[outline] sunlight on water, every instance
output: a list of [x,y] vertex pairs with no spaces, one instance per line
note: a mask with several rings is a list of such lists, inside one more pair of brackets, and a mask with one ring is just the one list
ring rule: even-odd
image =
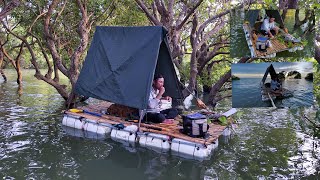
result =
[[289,170],[294,172],[303,173],[300,175],[307,176],[308,176],[316,173],[318,169],[319,165],[320,153],[320,143],[318,139],[314,139],[311,137],[305,134],[297,132],[297,136],[298,140],[302,143],[298,149],[298,154],[299,155],[290,157],[288,162],[289,168]]

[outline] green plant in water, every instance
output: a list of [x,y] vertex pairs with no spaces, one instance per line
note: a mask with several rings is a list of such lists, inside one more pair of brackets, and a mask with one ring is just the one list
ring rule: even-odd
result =
[[308,41],[306,40],[302,40],[304,41],[301,41],[302,46],[306,46],[308,43]]
[[285,42],[285,41],[282,35],[277,35],[276,38],[280,43],[284,44]]
[[226,116],[222,116],[218,118],[219,121],[221,125],[225,126],[228,125],[227,119]]

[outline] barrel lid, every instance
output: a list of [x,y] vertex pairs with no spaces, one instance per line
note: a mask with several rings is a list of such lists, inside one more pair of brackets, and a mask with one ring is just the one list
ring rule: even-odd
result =
[[187,118],[192,119],[206,119],[206,116],[200,113],[192,113],[194,114],[190,114],[186,115]]
[[267,41],[269,39],[266,37],[260,36],[259,38],[258,36],[258,41]]

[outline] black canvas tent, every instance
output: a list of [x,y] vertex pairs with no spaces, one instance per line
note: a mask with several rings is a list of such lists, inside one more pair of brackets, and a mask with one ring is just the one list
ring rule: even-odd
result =
[[109,27],[97,26],[93,39],[75,87],[76,94],[95,98],[112,102],[123,105],[140,109],[146,109],[154,75],[155,74],[162,74],[165,79],[165,83],[166,95],[170,96],[177,99],[181,99],[181,91],[170,53],[166,35],[167,31],[163,27],[159,26],[133,27]]
[[[249,10],[246,12],[245,21],[249,21],[251,27],[255,27],[254,26],[258,18],[259,14],[261,10]],[[281,26],[279,27],[284,27],[284,23],[279,11],[277,10],[265,10],[266,14],[268,17],[273,16],[275,18],[275,22],[279,24]],[[263,19],[266,17],[262,17]]]
[[277,74],[272,64],[271,64],[266,70],[261,82],[262,82],[263,85],[269,73],[271,77],[272,78],[276,78],[277,76]]

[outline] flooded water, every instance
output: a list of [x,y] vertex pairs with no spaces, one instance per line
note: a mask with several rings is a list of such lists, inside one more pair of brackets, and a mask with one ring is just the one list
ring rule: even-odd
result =
[[[277,57],[313,57],[315,52],[314,45],[315,34],[314,32],[303,35],[304,30],[309,27],[307,23],[298,28],[294,28],[295,21],[295,11],[289,9],[284,20],[285,27],[287,28],[290,34],[294,35],[294,37],[303,37],[300,39],[307,42],[303,50],[299,50],[294,52],[285,51],[277,53]],[[231,35],[230,44],[230,53],[231,57],[238,57],[251,56],[245,37],[243,29],[243,23],[245,18],[245,14],[239,10],[231,12],[231,16],[230,27],[231,27],[230,31]],[[299,12],[301,21],[304,17],[304,11]]]
[[[260,86],[261,78],[242,78],[239,80],[232,80],[232,106],[235,107],[272,107],[271,101],[262,101],[261,96],[261,91]],[[275,105],[278,107],[296,107],[305,106],[309,107],[313,105],[313,85],[312,81],[308,81],[304,79],[287,79],[281,83],[284,88],[293,91],[293,95],[287,98],[274,100]],[[267,79],[266,82],[270,82],[270,79]]]
[[[76,137],[66,133],[73,133],[61,126],[63,104],[63,100],[52,87],[33,78],[33,71],[24,71],[24,92],[21,96],[17,95],[17,88],[14,71],[6,70],[9,82],[5,83],[0,78],[0,178],[7,179],[265,179],[269,178],[288,179],[296,179],[300,178],[315,179],[320,176],[320,140],[312,136],[315,132],[308,127],[300,115],[304,113],[311,117],[315,118],[315,110],[311,108],[307,109],[280,109],[273,111],[269,109],[240,109],[235,118],[238,122],[236,133],[229,138],[220,138],[219,146],[208,160],[199,161],[176,156],[170,153],[159,153],[139,146],[129,147],[108,138],[104,139]],[[219,110],[231,108],[219,106]]]

